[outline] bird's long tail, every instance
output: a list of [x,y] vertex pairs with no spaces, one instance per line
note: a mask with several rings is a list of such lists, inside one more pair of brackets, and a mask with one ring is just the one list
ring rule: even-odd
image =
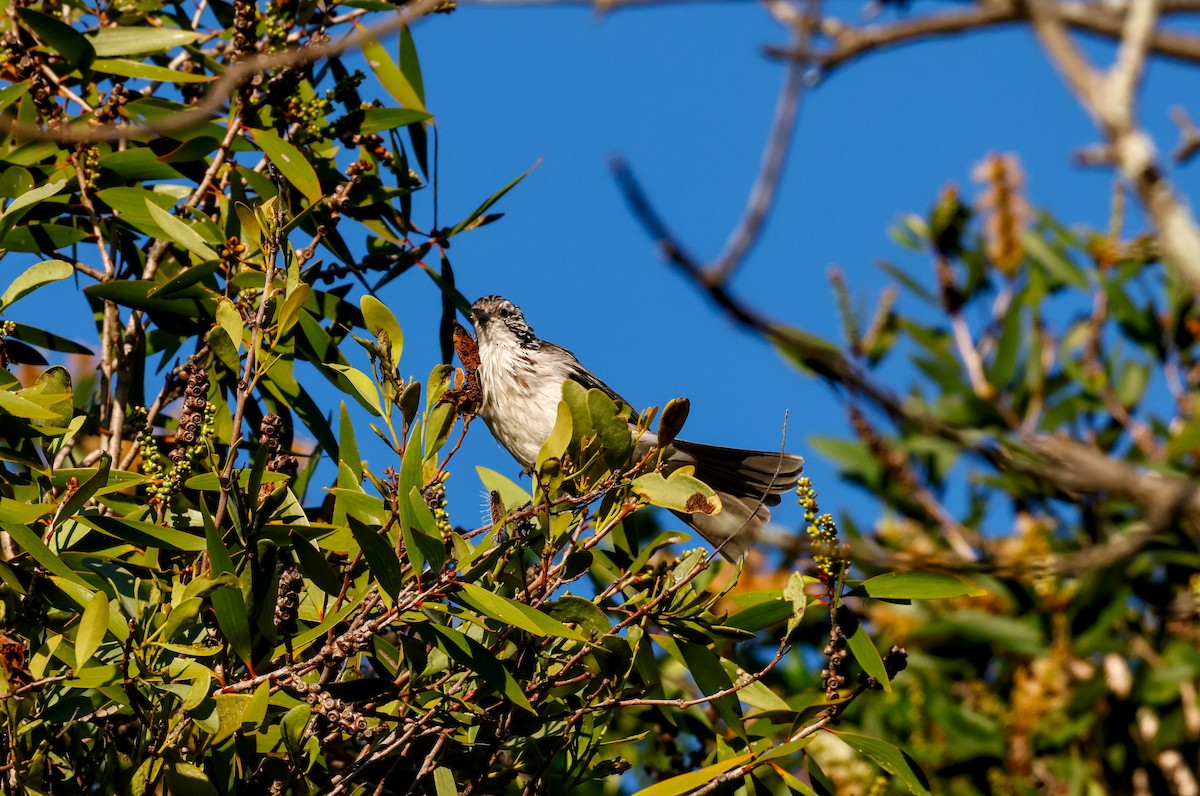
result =
[[672,451],[667,460],[668,471],[689,465],[695,466],[695,476],[713,489],[722,500],[722,511],[712,515],[700,513],[677,515],[703,536],[731,561],[740,560],[754,541],[760,536],[763,527],[770,517],[769,508],[780,503],[782,495],[794,490],[803,470],[803,457],[793,454],[727,448],[676,440],[671,443]]

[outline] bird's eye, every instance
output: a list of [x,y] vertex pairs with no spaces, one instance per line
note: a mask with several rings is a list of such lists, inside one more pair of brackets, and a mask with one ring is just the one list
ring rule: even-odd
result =
[[503,318],[509,318],[512,313],[508,308],[503,308],[499,310],[499,315]]

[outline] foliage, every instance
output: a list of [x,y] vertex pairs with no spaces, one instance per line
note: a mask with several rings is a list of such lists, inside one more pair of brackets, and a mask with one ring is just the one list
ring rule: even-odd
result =
[[[401,107],[376,102],[332,41],[387,4],[233,3],[184,6],[27,4],[5,18],[6,73],[0,245],[16,275],[0,295],[0,307],[54,300],[76,278],[94,315],[97,377],[50,362],[45,355],[90,355],[65,318],[44,314],[53,329],[3,322],[3,365],[21,363],[20,376],[0,370],[1,693],[5,792],[196,793],[609,792],[640,785],[661,796],[747,781],[769,791],[809,793],[824,780],[813,744],[861,693],[892,688],[904,651],[879,653],[852,612],[868,598],[959,597],[981,591],[960,579],[919,575],[849,584],[831,517],[819,514],[810,484],[802,495],[821,554],[818,568],[748,591],[697,549],[677,557],[644,509],[684,507],[712,491],[683,470],[664,479],[654,456],[628,462],[630,409],[567,385],[559,420],[528,490],[491,472],[479,473],[491,496],[491,521],[475,529],[453,525],[446,505],[449,465],[471,418],[458,372],[440,363],[424,383],[401,377],[402,325],[373,293],[411,271],[431,275],[443,294],[442,340],[448,364],[459,296],[447,251],[450,239],[497,219],[489,210],[512,182],[451,227],[419,222],[413,199],[429,189],[431,119],[412,35],[401,29],[397,54],[372,38],[359,39],[377,85]],[[918,794],[926,779],[905,753],[874,737],[846,732],[844,742]],[[390,452],[384,469],[368,469],[358,449],[367,428]],[[335,420],[308,388],[317,376],[346,400]]]
[[884,698],[861,703],[861,725],[906,750],[949,793],[1184,792],[1200,750],[1200,718],[1195,685],[1200,679],[1196,631],[1200,560],[1192,485],[1197,474],[1198,315],[1193,292],[1158,262],[1154,237],[1122,238],[1123,195],[1118,188],[1112,222],[1106,230],[1069,229],[1026,206],[1015,158],[992,157],[978,170],[984,191],[973,209],[949,188],[926,217],[907,216],[896,229],[897,240],[932,266],[934,289],[910,268],[884,267],[907,288],[903,297],[888,295],[873,320],[847,316],[847,354],[868,371],[895,373],[897,359],[913,365],[891,421],[852,401],[850,408],[856,439],[817,439],[816,446],[839,463],[844,476],[884,500],[890,510],[870,529],[857,532],[855,563],[971,571],[989,595],[983,600],[930,602],[909,608],[877,600],[864,613],[882,641],[913,650],[909,671]]

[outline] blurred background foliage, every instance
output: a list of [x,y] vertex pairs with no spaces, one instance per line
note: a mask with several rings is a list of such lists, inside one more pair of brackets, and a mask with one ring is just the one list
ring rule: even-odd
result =
[[[783,359],[838,386],[856,436],[811,442],[886,509],[881,518],[822,514],[812,483],[799,490],[807,527],[780,534],[737,570],[692,547],[648,507],[682,508],[705,485],[620,456],[629,409],[568,384],[556,429],[527,483],[479,470],[490,499],[484,523],[450,514],[446,486],[475,469],[456,456],[474,404],[470,339],[454,323],[467,302],[456,290],[451,241],[499,218],[493,208],[519,177],[449,224],[436,215],[437,158],[416,45],[405,24],[451,3],[214,3],[89,6],[50,1],[9,6],[3,37],[0,246],[7,271],[0,308],[45,301],[44,324],[1,322],[0,425],[0,655],[4,792],[211,793],[579,793],[1194,792],[1200,721],[1197,641],[1196,347],[1200,324],[1192,290],[1162,264],[1155,235],[1127,235],[1122,191],[1105,230],[1076,229],[1028,206],[1016,158],[996,155],[981,163],[974,202],[951,186],[894,231],[898,242],[930,263],[922,273],[884,264],[888,286],[867,311],[862,287],[830,274],[846,337],[837,343],[758,318],[727,295],[721,305],[776,346]],[[401,363],[406,285],[431,278],[439,289],[442,363]],[[95,336],[79,343],[45,297],[69,279],[88,297]],[[381,466],[367,467],[359,445],[373,437],[389,452]],[[346,63],[361,50],[366,72]]]

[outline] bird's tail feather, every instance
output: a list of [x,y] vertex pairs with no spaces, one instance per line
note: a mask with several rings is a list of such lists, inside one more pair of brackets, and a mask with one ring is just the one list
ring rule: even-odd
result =
[[779,504],[782,495],[794,489],[803,470],[803,458],[794,454],[734,449],[676,440],[671,443],[672,450],[667,459],[668,471],[689,465],[695,466],[695,476],[713,489],[722,500],[722,511],[712,515],[700,513],[677,515],[718,548],[726,558],[735,561],[743,557],[747,549],[760,535],[763,527],[770,517],[769,507]]

